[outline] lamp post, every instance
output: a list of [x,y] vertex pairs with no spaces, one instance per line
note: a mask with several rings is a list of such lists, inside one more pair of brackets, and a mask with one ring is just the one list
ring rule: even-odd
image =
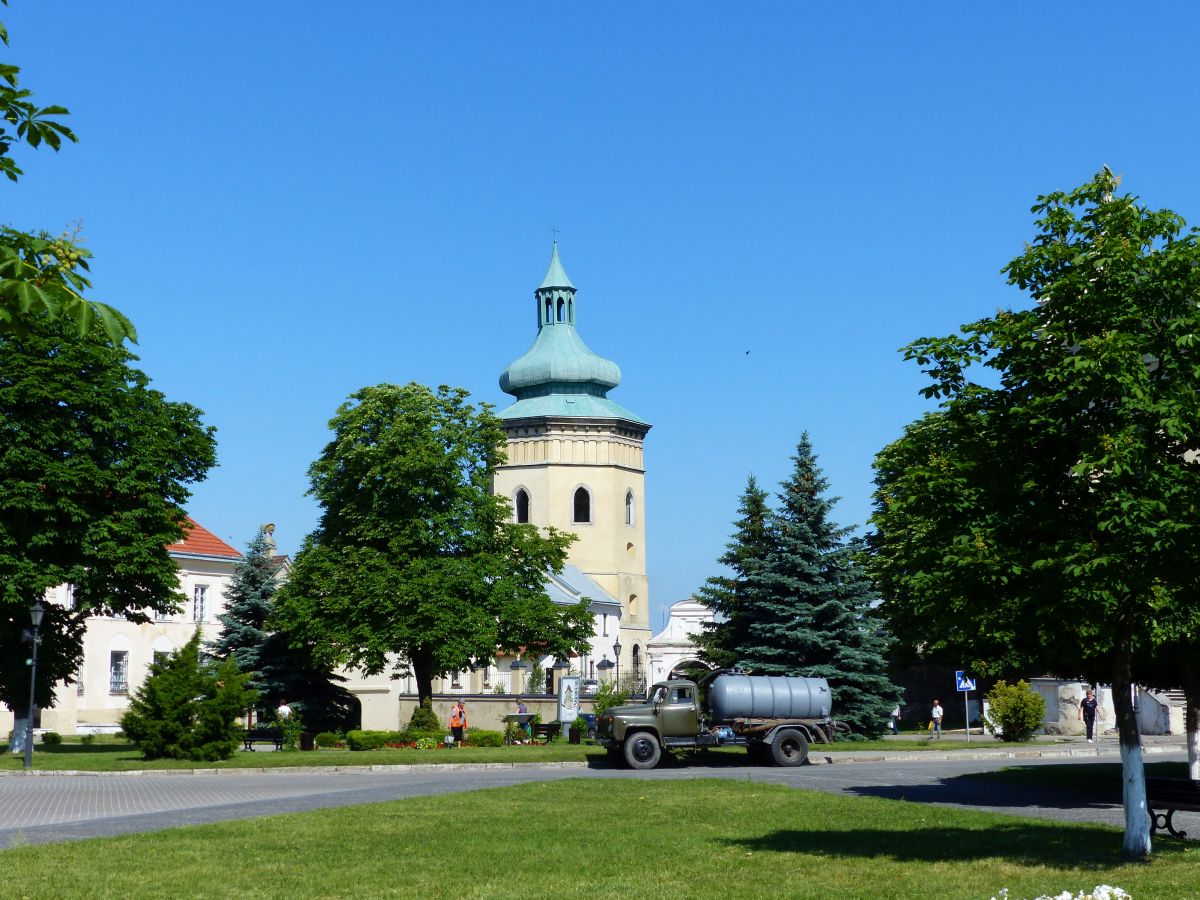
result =
[[28,770],[32,768],[34,708],[35,702],[36,672],[38,649],[40,642],[40,629],[45,610],[41,603],[37,601],[30,611],[30,615],[33,628],[30,638],[32,644],[29,702],[27,714],[23,769]]
[[619,681],[619,663],[621,650],[622,648],[618,637],[614,642],[613,647],[615,659],[616,674],[615,681],[617,690],[620,690]]

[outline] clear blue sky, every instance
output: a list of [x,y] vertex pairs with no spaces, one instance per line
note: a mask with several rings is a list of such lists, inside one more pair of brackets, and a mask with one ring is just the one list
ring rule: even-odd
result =
[[225,2],[177,3],[16,0],[2,11],[13,45],[2,57],[17,64],[39,100],[66,104],[82,142],[59,153],[19,154],[27,178],[0,190],[0,222],[56,231],[79,219],[94,255],[95,295],[129,313],[139,329],[141,365],[170,398],[195,403],[218,430],[220,462],[189,505],[196,519],[240,548],[263,521],[276,521],[281,548],[293,553],[318,516],[305,479],[337,404],[359,387],[386,381],[462,384],[480,400],[507,405],[496,378],[534,339],[534,299],[557,224],[563,263],[579,290],[579,330],[592,349],[619,362],[625,379],[612,398],[655,424],[647,440],[647,515],[653,622],[715,571],[748,472],[771,488],[785,476],[799,432],[808,429],[834,490],[838,522],[860,526],[869,516],[873,455],[924,409],[918,372],[896,349],[1023,300],[998,273],[1033,233],[1029,208],[1038,193],[1075,186],[1108,163],[1142,199],[1200,222],[1200,120],[1194,99],[1200,8],[1193,4],[642,4]]

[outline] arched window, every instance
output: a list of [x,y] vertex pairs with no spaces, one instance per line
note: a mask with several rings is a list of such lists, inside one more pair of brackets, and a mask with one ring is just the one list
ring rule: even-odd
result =
[[632,526],[635,522],[635,511],[634,496],[632,490],[626,492],[625,501],[625,524]]
[[553,321],[552,302],[548,297],[545,302],[545,323],[549,323]]
[[639,679],[641,676],[642,663],[640,651],[640,647],[635,644],[632,649],[632,663],[633,675],[635,679]]
[[573,500],[573,521],[577,523],[589,523],[592,521],[591,514],[591,501],[589,492],[583,487],[579,487],[575,492]]
[[516,522],[524,524],[530,522],[530,501],[528,492],[522,488],[517,491],[515,499],[515,510]]
[[557,316],[559,322],[566,322],[566,305],[564,300],[561,297],[558,301],[557,310],[558,315]]

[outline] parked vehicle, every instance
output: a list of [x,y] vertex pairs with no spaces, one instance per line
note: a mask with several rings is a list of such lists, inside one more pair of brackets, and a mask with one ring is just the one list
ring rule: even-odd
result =
[[594,696],[599,692],[600,682],[595,679],[582,679],[580,689],[580,695],[584,697]]
[[751,758],[781,766],[796,766],[807,762],[809,743],[831,743],[838,726],[830,717],[831,697],[827,681],[822,678],[747,675],[732,669],[707,674],[700,682],[673,679],[652,685],[645,703],[623,705],[606,710],[597,720],[597,742],[607,748],[610,758],[636,769],[654,769],[666,750],[697,750],[725,746],[745,746]]

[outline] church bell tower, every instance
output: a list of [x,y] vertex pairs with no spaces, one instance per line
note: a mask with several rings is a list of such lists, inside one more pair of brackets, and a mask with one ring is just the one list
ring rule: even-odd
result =
[[499,414],[507,435],[506,462],[497,469],[494,491],[510,499],[516,520],[577,534],[567,559],[609,594],[608,598],[620,607],[619,631],[611,626],[606,642],[619,635],[621,646],[620,673],[647,678],[647,644],[650,639],[648,582],[646,572],[643,443],[651,425],[609,399],[607,394],[621,382],[619,365],[592,352],[578,334],[576,289],[564,271],[555,242],[548,271],[535,293],[538,332],[530,349],[502,372],[499,387],[517,400]]

